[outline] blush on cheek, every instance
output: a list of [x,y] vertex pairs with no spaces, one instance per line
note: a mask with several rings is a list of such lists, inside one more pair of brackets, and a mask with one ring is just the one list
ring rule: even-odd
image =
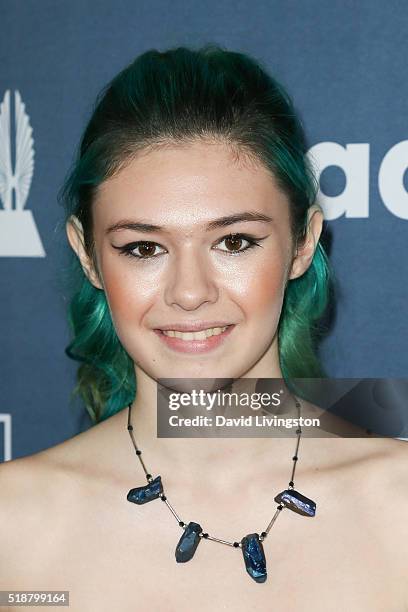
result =
[[236,294],[239,295],[240,302],[244,308],[249,319],[253,317],[257,318],[261,318],[279,315],[279,312],[282,304],[284,291],[284,268],[280,265],[268,265],[263,262],[263,265],[257,269],[251,270],[251,275],[243,278],[235,289]]
[[137,302],[135,305],[135,296],[136,288],[127,283],[120,273],[111,272],[110,274],[105,271],[103,278],[104,280],[105,294],[114,327],[119,338],[123,345],[123,338],[127,336],[128,330],[134,327],[134,323],[137,318]]
[[103,276],[105,289],[105,293],[112,320],[117,334],[122,343],[129,352],[129,343],[133,342],[141,335],[137,332],[143,324],[144,316],[154,303],[157,292],[157,282],[154,286],[151,281],[145,282],[144,278],[142,283],[135,273],[129,274],[124,274],[122,270],[105,270]]
[[129,307],[131,303],[131,297],[128,289],[119,278],[112,275],[112,277],[105,277],[104,281],[106,298],[111,311],[112,317],[119,320],[126,317],[131,311]]

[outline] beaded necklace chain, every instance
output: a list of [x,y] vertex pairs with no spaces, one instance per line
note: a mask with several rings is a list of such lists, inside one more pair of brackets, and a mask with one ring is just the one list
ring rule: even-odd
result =
[[[294,478],[298,457],[300,438],[302,431],[300,427],[296,430],[297,440],[295,453],[292,458],[293,462],[291,477],[287,488],[275,496],[274,500],[278,505],[274,515],[265,530],[260,533],[252,533],[245,536],[239,541],[231,542],[214,537],[203,531],[202,526],[195,522],[186,523],[182,521],[165,495],[160,475],[153,477],[146,468],[142,456],[142,451],[137,447],[131,422],[131,416],[132,402],[128,407],[128,421],[127,428],[137,455],[149,484],[131,489],[126,496],[128,501],[141,505],[153,500],[159,498],[165,503],[177,521],[183,532],[177,544],[175,551],[175,557],[178,564],[191,560],[201,539],[210,540],[242,550],[246,570],[250,577],[260,584],[267,580],[266,561],[262,543],[268,535],[282,509],[287,508],[301,515],[310,517],[315,516],[316,503],[294,489]],[[300,423],[300,402],[296,399],[296,404]]]

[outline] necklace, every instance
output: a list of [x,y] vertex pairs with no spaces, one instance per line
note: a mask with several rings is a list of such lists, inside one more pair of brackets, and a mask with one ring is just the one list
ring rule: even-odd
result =
[[[259,534],[253,533],[246,535],[239,541],[231,542],[214,537],[203,531],[201,525],[191,521],[187,524],[181,520],[165,495],[160,475],[153,477],[146,468],[142,458],[142,451],[137,447],[131,422],[131,413],[132,403],[129,404],[127,429],[139,460],[145,473],[148,484],[131,489],[127,495],[127,500],[140,505],[159,498],[165,503],[184,532],[178,542],[175,552],[176,562],[187,562],[192,558],[201,539],[210,540],[236,548],[241,548],[243,555],[246,570],[250,577],[260,584],[267,580],[266,561],[262,542],[265,540],[282,509],[287,508],[298,514],[311,517],[315,514],[317,504],[294,489],[294,478],[298,457],[300,438],[302,431],[300,427],[296,430],[297,440],[295,453],[292,458],[293,462],[291,477],[287,488],[275,496],[274,500],[278,505],[274,514],[266,529]],[[296,405],[300,420],[300,403],[296,399]]]

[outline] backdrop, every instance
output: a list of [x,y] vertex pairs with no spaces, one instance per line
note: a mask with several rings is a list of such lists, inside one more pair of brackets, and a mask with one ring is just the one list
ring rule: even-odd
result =
[[405,377],[408,369],[407,283],[408,159],[407,119],[408,113],[407,43],[408,5],[405,1],[300,0],[243,2],[239,0],[197,2],[123,0],[107,1],[1,0],[0,5],[0,191],[0,318],[1,332],[0,461],[30,454],[71,437],[91,424],[79,400],[70,410],[68,398],[74,385],[76,365],[63,353],[70,336],[65,318],[66,298],[59,287],[68,252],[63,222],[63,211],[56,199],[98,90],[132,59],[146,49],[213,42],[248,53],[261,60],[288,89],[305,125],[311,154],[319,169],[321,190],[319,198],[325,210],[330,239],[330,256],[338,277],[340,289],[331,329],[321,348],[322,361],[332,377]]

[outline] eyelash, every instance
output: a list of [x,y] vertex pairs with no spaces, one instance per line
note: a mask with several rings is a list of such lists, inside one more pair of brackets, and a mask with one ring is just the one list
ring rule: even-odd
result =
[[[256,240],[253,236],[241,233],[235,233],[223,237],[217,244],[219,244],[230,238],[237,239],[243,239],[249,242],[249,245],[239,251],[232,252],[222,251],[224,254],[235,256],[239,255],[255,247],[260,246],[260,241],[264,240],[266,236]],[[161,246],[157,243],[150,241],[135,241],[137,242],[130,243],[121,247],[112,246],[126,256],[133,257],[140,260],[149,260],[161,255],[161,253],[149,256],[134,255],[133,251],[141,245],[152,245]]]

